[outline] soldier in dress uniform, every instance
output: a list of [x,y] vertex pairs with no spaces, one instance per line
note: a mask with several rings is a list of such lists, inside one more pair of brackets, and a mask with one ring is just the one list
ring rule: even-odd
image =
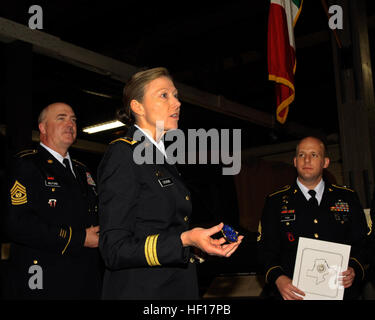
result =
[[[136,159],[137,148],[142,146],[145,154],[152,155],[154,159],[165,159],[165,147],[161,137],[168,130],[177,129],[180,111],[180,103],[177,97],[177,91],[166,68],[154,68],[134,74],[124,89],[124,98],[125,114],[129,120],[133,114],[136,123],[130,127],[126,137],[112,141],[98,168],[98,178],[100,218],[100,236],[99,245],[106,267],[103,285],[103,299],[198,299],[198,288],[195,264],[191,247],[196,247],[209,254],[229,257],[237,248],[243,237],[239,237],[237,242],[225,244],[225,238],[215,239],[210,237],[222,229],[222,223],[209,229],[197,228],[188,230],[192,210],[190,193],[175,166],[163,161],[159,163],[154,161],[141,164]],[[157,121],[163,122],[164,130],[159,132],[156,128]]]
[[375,221],[375,189],[374,191],[372,199],[370,206],[370,210],[368,218],[368,224],[371,230],[369,237],[370,239],[368,248],[369,258],[369,267],[367,271],[366,278],[366,283],[364,291],[364,299],[369,300],[375,300],[375,235],[373,231],[372,233],[373,223],[371,222]]
[[39,116],[40,144],[37,149],[21,152],[15,156],[9,195],[9,208],[6,220],[6,231],[12,242],[10,255],[12,291],[8,296],[13,299],[100,299],[103,267],[98,248],[99,233],[96,185],[90,172],[84,164],[70,158],[68,150],[75,140],[77,132],[76,117],[71,107],[64,103],[53,103],[45,108]]
[[261,220],[261,234],[259,239],[259,258],[265,273],[266,286],[265,290],[271,296],[288,300],[301,299],[305,294],[298,288],[292,285],[292,280],[299,237],[304,237],[351,245],[351,249],[348,269],[342,272],[342,284],[345,289],[344,299],[356,299],[360,295],[361,283],[365,276],[366,253],[365,249],[367,238],[368,229],[365,216],[357,195],[352,189],[331,184],[323,180],[323,169],[329,167],[329,159],[326,155],[326,147],[322,140],[315,137],[306,137],[298,143],[294,160],[294,165],[297,169],[298,177],[294,185],[288,185],[269,195],[266,200]]

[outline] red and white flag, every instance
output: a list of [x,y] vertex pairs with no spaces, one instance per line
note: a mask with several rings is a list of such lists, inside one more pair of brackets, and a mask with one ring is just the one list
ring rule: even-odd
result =
[[303,0],[271,0],[269,12],[268,25],[268,66],[269,80],[275,81],[276,97],[277,106],[276,113],[277,120],[281,123],[285,123],[289,110],[289,106],[293,101],[295,96],[294,77],[296,66],[296,50],[294,36],[294,28],[302,8]]

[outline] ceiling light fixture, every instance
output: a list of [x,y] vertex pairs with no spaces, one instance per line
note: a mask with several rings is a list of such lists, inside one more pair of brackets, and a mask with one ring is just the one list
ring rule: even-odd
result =
[[94,95],[97,96],[104,97],[102,98],[114,99],[114,97],[113,96],[101,93],[87,90],[83,89],[80,89],[84,92],[88,94]]
[[107,122],[101,123],[83,128],[82,131],[89,134],[95,133],[103,131],[109,130],[120,127],[125,126],[125,124],[120,121],[116,120],[112,120]]

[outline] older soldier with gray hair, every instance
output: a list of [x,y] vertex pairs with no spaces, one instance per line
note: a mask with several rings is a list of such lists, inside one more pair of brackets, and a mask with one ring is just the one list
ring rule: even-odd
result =
[[40,144],[37,149],[24,151],[15,155],[9,194],[9,208],[6,220],[6,231],[12,242],[10,255],[12,290],[8,296],[13,299],[97,299],[101,296],[102,270],[98,246],[98,225],[96,185],[87,167],[81,163],[71,158],[68,149],[74,143],[77,134],[76,115],[69,105],[60,102],[49,105],[39,115]]

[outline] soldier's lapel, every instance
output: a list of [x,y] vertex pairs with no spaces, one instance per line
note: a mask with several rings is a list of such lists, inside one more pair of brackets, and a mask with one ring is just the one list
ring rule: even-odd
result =
[[295,185],[293,185],[290,191],[291,193],[291,201],[292,205],[287,209],[294,209],[298,222],[298,215],[305,212],[307,201],[305,197],[300,189],[296,183]]
[[294,184],[292,187],[291,191],[295,199],[296,203],[302,203],[307,202],[307,201],[303,193],[300,189],[297,184]]
[[148,148],[152,148],[153,156],[153,163],[161,166],[171,174],[174,176],[179,176],[178,172],[175,166],[171,164],[169,164],[167,159],[161,151],[146,137],[147,141],[144,143],[148,144],[145,146]]
[[74,162],[74,169],[76,177],[76,181],[77,181],[83,194],[86,194],[87,192],[87,186],[88,188],[86,172],[84,172],[84,170],[76,164]]
[[163,164],[163,168],[164,168],[175,177],[179,177],[179,174],[176,167],[175,166],[175,165],[170,164],[166,162]]
[[329,202],[330,194],[333,190],[331,186],[326,182],[324,188],[323,195],[321,200],[320,207],[325,207],[329,206]]

